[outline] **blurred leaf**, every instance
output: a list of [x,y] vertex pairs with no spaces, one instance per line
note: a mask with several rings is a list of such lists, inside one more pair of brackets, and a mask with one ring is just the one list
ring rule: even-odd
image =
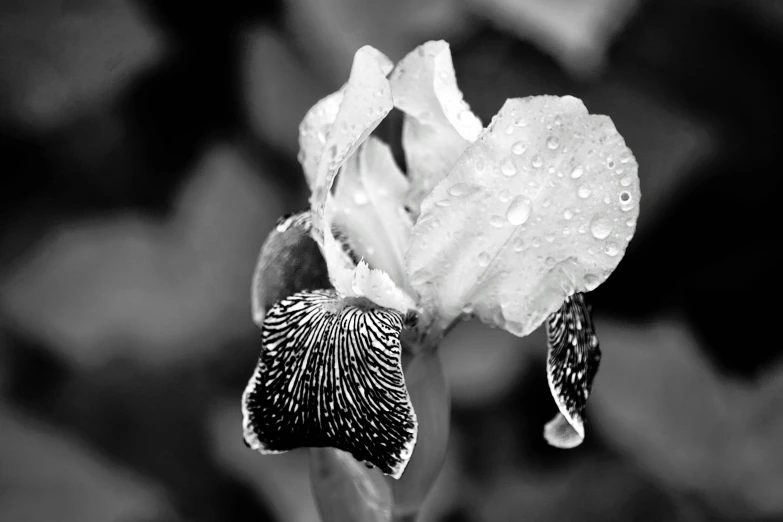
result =
[[391,501],[388,490],[380,473],[374,470],[370,470],[356,460],[348,453],[331,448],[312,448],[310,454],[310,475],[314,496],[323,522],[387,522],[391,520]]
[[48,522],[55,520],[63,522],[138,520],[177,520],[176,514],[157,485],[143,482],[137,477],[92,453],[79,443],[48,427],[20,415],[0,403],[0,417],[2,421],[0,432],[0,521]]
[[560,61],[565,68],[575,75],[595,74],[602,66],[609,46],[615,34],[620,31],[636,9],[638,0],[466,0],[469,7],[478,14],[488,18],[498,26],[512,32],[521,39],[531,41]]
[[589,410],[597,426],[611,443],[638,462],[662,482],[681,490],[698,493],[702,499],[723,512],[735,516],[779,516],[783,514],[783,453],[780,448],[783,437],[783,367],[772,368],[768,377],[758,385],[744,386],[718,373],[704,357],[693,335],[684,324],[662,320],[648,325],[631,326],[604,321],[600,323],[601,346],[604,354],[601,371],[596,381]]
[[3,99],[0,115],[9,116],[25,125],[45,129],[62,124],[73,117],[86,105],[92,105],[117,92],[139,70],[157,60],[163,52],[163,40],[146,22],[132,3],[124,0],[65,2],[51,0],[5,1],[0,8],[0,77],[0,94]]
[[206,152],[192,181],[183,190],[171,220],[160,224],[130,213],[100,222],[66,223],[46,237],[20,268],[0,280],[0,308],[11,322],[63,352],[68,359],[88,366],[113,358],[118,347],[136,346],[140,351],[130,355],[159,363],[179,359],[209,350],[254,330],[250,317],[249,285],[261,242],[282,211],[275,187],[259,179],[253,165],[235,147],[222,145]]

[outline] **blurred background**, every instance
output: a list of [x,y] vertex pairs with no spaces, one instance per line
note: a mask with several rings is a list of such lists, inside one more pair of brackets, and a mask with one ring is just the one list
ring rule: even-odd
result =
[[[297,127],[308,107],[346,81],[354,50],[369,43],[396,60],[428,39],[448,39],[464,97],[486,124],[507,97],[570,93],[583,99],[591,112],[610,115],[639,160],[643,199],[637,234],[617,272],[590,296],[604,356],[588,409],[587,440],[573,451],[551,449],[542,438],[543,425],[557,412],[544,376],[545,341],[541,331],[523,340],[469,321],[443,343],[441,353],[453,393],[452,434],[446,464],[421,518],[430,522],[783,520],[783,369],[777,289],[781,181],[783,1],[771,0],[231,0],[201,4],[146,0],[1,0],[0,19],[0,520],[12,522],[317,521],[304,451],[262,458],[241,444],[239,398],[260,351],[259,333],[249,317],[250,278],[260,245],[280,214],[305,208],[307,193],[297,158]],[[387,139],[398,139],[399,121],[392,119]]]

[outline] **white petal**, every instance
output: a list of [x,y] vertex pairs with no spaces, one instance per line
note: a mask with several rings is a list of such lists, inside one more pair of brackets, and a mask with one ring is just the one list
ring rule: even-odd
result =
[[635,229],[640,195],[636,161],[608,117],[590,115],[580,100],[570,97],[541,96],[508,101],[479,140],[466,151],[447,178],[438,184],[422,205],[422,213],[414,228],[406,263],[415,290],[421,295],[425,308],[438,312],[443,328],[468,309],[488,324],[498,325],[521,337],[528,334],[559,308],[568,294],[592,290],[608,277],[620,261]]
[[343,89],[342,89],[320,100],[306,114],[299,127],[299,143],[300,149],[298,159],[303,169],[308,185],[312,191],[315,181],[319,162],[323,154],[325,145],[340,108],[344,95]]
[[449,46],[445,41],[430,41],[420,46],[404,58],[396,67],[391,78],[391,83],[395,106],[404,112],[403,141],[409,175],[413,185],[408,205],[417,213],[421,202],[436,184],[445,176],[468,145],[477,138],[482,129],[482,123],[470,110],[457,86]]
[[393,107],[390,88],[386,75],[391,71],[392,65],[387,57],[372,47],[366,46],[357,51],[349,80],[343,89],[343,98],[319,158],[312,188],[313,190],[310,201],[313,215],[313,225],[316,238],[320,240],[325,224],[323,220],[326,199],[336,175],[342,165],[367,138]]
[[351,246],[375,268],[385,271],[402,287],[406,284],[404,254],[410,239],[412,222],[405,210],[405,199],[409,186],[407,179],[398,168],[389,147],[374,137],[370,137],[344,165],[338,177],[334,200],[336,211],[334,223],[351,238]]

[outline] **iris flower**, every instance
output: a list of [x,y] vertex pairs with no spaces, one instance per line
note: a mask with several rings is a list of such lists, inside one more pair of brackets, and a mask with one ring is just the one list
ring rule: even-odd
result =
[[[545,428],[545,438],[558,447],[572,447],[584,439],[583,414],[601,354],[584,294],[600,285],[615,269],[634,233],[640,195],[636,161],[609,117],[590,114],[576,97],[538,96],[508,100],[486,128],[465,103],[457,85],[448,44],[438,40],[418,47],[395,66],[372,46],[357,51],[348,83],[310,109],[300,127],[300,162],[311,191],[310,210],[282,219],[263,245],[253,284],[253,318],[261,329],[261,357],[243,396],[244,438],[249,447],[263,453],[279,453],[301,447],[335,447],[395,478],[401,477],[417,445],[418,419],[410,400],[401,363],[403,348],[411,354],[433,349],[459,320],[472,316],[522,337],[546,323],[548,343],[547,376],[559,413]],[[402,139],[407,175],[399,168],[389,147],[371,133],[394,107],[404,114]]]

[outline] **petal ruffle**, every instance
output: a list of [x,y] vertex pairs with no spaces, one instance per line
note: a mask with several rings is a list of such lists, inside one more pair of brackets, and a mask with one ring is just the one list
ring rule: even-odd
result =
[[282,300],[269,310],[262,327],[262,351],[258,365],[242,397],[244,439],[251,448],[263,453],[279,453],[301,447],[333,447],[351,453],[356,459],[376,466],[384,473],[396,478],[401,476],[411,456],[417,437],[417,421],[405,385],[401,364],[401,347],[399,338],[403,325],[403,315],[395,311],[362,305],[339,299],[333,290],[299,293]]
[[437,183],[444,178],[466,147],[476,140],[482,129],[481,121],[470,110],[457,86],[449,45],[443,41],[429,41],[408,54],[397,66],[391,76],[391,81],[394,105],[405,113],[402,136],[408,173],[413,185],[408,200],[409,207],[418,215],[421,202]]
[[636,161],[608,117],[589,114],[580,100],[572,97],[541,96],[507,101],[485,133],[462,155],[447,178],[440,182],[422,204],[422,213],[414,228],[407,256],[408,274],[425,307],[439,312],[442,329],[463,313],[472,312],[488,324],[497,325],[519,336],[527,335],[557,310],[569,294],[593,290],[611,274],[621,259],[635,229],[640,195]]
[[336,212],[333,222],[351,238],[352,245],[360,255],[364,257],[372,267],[385,271],[402,288],[406,283],[404,254],[408,244],[413,223],[404,208],[409,182],[396,165],[390,147],[371,136],[343,166],[337,179],[334,200]]
[[311,221],[309,210],[281,218],[276,227],[269,234],[262,247],[253,277],[251,301],[254,322],[260,327],[263,322],[266,311],[275,303],[281,299],[300,291],[326,288],[330,286],[326,264],[316,242],[310,236]]
[[[386,77],[393,66],[387,57],[377,50],[369,46],[364,46],[356,52],[349,80],[342,90],[343,95],[338,109],[320,152],[314,176],[307,175],[313,178],[310,202],[313,215],[313,225],[315,236],[320,243],[324,230],[329,225],[324,222],[325,205],[334,180],[343,163],[352,155],[390,111],[393,106],[389,82]],[[303,166],[312,167],[311,155],[318,153],[318,148],[314,146],[313,151],[302,149]],[[331,112],[336,101],[332,100],[325,114],[324,121],[331,119]],[[307,143],[315,143],[310,139]]]
[[[559,310],[549,317],[546,324],[548,349],[547,360],[547,377],[550,389],[561,413],[548,424],[545,433],[547,439],[553,446],[569,448],[578,445],[584,438],[583,414],[601,358],[599,343],[594,328],[589,307],[585,302],[583,294],[578,293],[568,297]],[[564,419],[571,430],[562,423]]]

